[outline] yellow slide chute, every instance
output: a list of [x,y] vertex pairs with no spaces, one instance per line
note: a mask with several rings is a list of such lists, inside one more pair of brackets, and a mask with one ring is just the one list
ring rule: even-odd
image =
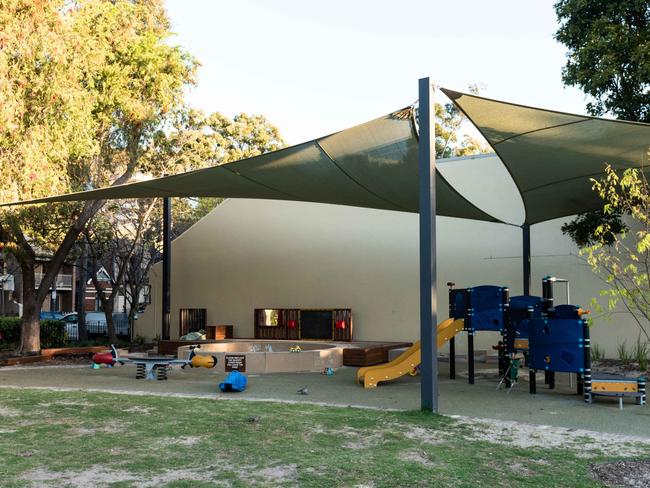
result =
[[[420,365],[421,359],[420,341],[417,341],[408,349],[395,359],[387,363],[379,365],[360,368],[357,372],[357,383],[363,383],[364,388],[376,388],[379,382],[389,381],[400,377],[411,372]],[[443,321],[437,326],[437,344],[439,348],[464,329],[464,319],[454,319],[450,318]]]

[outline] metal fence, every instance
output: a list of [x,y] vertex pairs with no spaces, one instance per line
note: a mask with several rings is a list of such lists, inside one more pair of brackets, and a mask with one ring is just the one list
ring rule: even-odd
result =
[[[89,340],[108,338],[107,322],[90,321],[86,321],[86,328]],[[131,329],[128,318],[115,318],[113,322],[118,339],[122,339],[129,340],[131,337]],[[79,329],[77,323],[68,323],[66,326],[66,335],[67,341],[72,342],[79,340]]]

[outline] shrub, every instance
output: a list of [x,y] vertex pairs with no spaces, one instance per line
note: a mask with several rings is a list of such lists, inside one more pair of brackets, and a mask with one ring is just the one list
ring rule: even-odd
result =
[[634,359],[633,355],[632,350],[627,348],[626,341],[622,341],[624,342],[618,344],[617,349],[619,359],[624,366],[628,366]]
[[65,324],[63,321],[55,320],[42,320],[40,324],[41,332],[41,348],[52,348],[65,346]]
[[593,344],[590,350],[591,354],[591,358],[593,361],[597,361],[601,360],[605,358],[605,353],[604,349],[597,344]]
[[0,340],[0,347],[5,349],[13,346],[19,342],[20,338],[20,331],[21,319],[18,317],[0,317],[0,333],[2,337]]
[[[65,344],[65,322],[54,320],[41,320],[41,348],[63,347]],[[21,318],[17,317],[0,317],[0,331],[2,338],[0,341],[0,348],[6,349],[14,347],[19,343],[20,339]]]
[[639,369],[642,371],[646,371],[648,366],[648,357],[650,350],[647,342],[643,342],[639,339],[633,348],[631,352],[635,362],[639,364]]

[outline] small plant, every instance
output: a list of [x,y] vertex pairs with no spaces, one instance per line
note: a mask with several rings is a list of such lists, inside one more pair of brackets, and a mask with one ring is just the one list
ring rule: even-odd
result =
[[634,347],[632,348],[631,353],[635,362],[639,365],[639,369],[642,371],[646,371],[648,366],[648,358],[650,351],[650,349],[647,342],[642,342],[640,337],[639,337]]
[[591,357],[592,361],[599,361],[604,359],[605,357],[605,352],[603,348],[597,344],[593,344],[590,349]]
[[634,359],[633,353],[632,349],[628,349],[627,344],[626,346],[626,341],[622,341],[624,342],[618,344],[617,349],[619,359],[624,366],[629,366]]

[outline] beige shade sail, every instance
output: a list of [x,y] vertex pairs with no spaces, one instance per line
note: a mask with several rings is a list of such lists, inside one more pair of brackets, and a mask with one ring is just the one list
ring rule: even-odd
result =
[[[335,204],[418,213],[419,178],[418,173],[418,142],[413,115],[413,108],[409,107],[352,128],[301,144],[240,161],[140,182],[4,205],[47,203],[69,201],[163,197],[220,197],[289,200]],[[487,214],[458,193],[442,175],[437,173],[437,215],[497,222],[499,220]]]
[[648,150],[650,143],[650,124],[613,120],[570,114],[513,104],[461,93],[443,88],[442,90],[472,122],[488,141],[510,173],[521,194],[525,208],[525,223],[531,224],[603,208],[603,202],[592,188],[591,178],[597,178],[603,174],[606,163],[617,169],[637,167],[647,172]]

